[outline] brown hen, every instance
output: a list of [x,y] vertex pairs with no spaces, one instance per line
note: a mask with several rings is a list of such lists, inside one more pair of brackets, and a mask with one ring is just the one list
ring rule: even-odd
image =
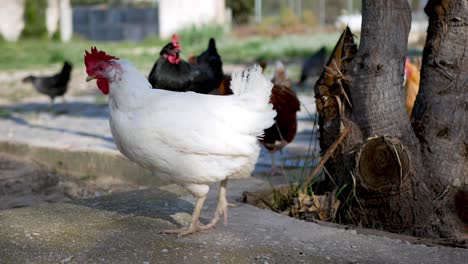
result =
[[269,150],[271,156],[272,164],[271,174],[276,173],[274,154],[278,151],[282,152],[283,147],[292,142],[295,137],[297,130],[297,117],[296,113],[300,110],[300,102],[295,92],[291,86],[291,82],[288,77],[284,66],[281,62],[277,62],[275,72],[272,81],[274,85],[272,91],[270,101],[273,105],[274,110],[276,110],[277,114],[274,125],[264,131],[264,137],[260,140],[265,147]]
[[411,117],[414,104],[419,90],[420,78],[420,67],[416,64],[418,63],[413,63],[408,59],[407,58],[405,65],[405,74],[406,78],[404,86],[405,90],[405,105],[409,116]]

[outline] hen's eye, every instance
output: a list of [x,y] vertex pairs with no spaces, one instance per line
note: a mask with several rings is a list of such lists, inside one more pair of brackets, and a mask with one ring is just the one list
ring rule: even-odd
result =
[[103,67],[102,66],[98,66],[98,70],[101,71],[103,70]]

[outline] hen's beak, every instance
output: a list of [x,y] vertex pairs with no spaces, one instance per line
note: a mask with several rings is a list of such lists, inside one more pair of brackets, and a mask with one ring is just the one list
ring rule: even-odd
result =
[[97,79],[97,77],[93,75],[89,75],[91,76],[87,76],[86,81],[87,82],[88,82],[94,79]]

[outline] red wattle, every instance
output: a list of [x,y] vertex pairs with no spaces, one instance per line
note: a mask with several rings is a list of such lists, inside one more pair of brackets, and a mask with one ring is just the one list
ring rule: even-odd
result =
[[169,55],[168,60],[171,64],[178,64],[180,62],[180,58],[178,58],[174,56],[170,56]]
[[109,84],[108,80],[104,79],[97,79],[97,84],[98,88],[102,91],[103,94],[107,95],[109,92]]
[[164,54],[163,57],[167,58],[168,61],[172,64],[178,64],[180,61],[181,60],[180,57],[175,57],[177,56],[173,55]]

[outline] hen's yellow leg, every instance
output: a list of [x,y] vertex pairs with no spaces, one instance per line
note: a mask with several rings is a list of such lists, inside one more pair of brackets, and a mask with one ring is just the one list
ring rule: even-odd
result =
[[192,219],[191,223],[188,228],[185,228],[173,230],[165,230],[161,231],[161,233],[168,234],[178,234],[179,236],[183,236],[187,235],[192,234],[201,230],[206,229],[200,224],[199,219],[203,205],[206,199],[206,196],[204,196],[198,199],[196,204],[192,215]]

